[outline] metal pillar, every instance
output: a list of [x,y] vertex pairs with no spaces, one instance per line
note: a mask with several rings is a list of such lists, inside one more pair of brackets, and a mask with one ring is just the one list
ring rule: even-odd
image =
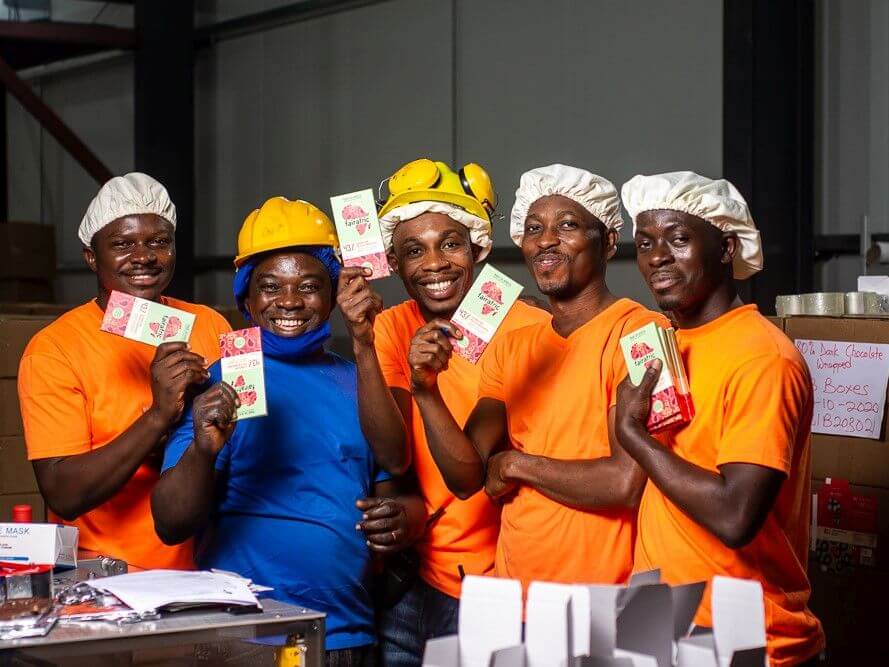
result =
[[169,294],[190,300],[194,293],[194,159],[193,28],[194,0],[135,0],[135,21],[137,40],[135,59],[135,165],[137,170],[150,174],[166,186],[177,208],[177,266]]

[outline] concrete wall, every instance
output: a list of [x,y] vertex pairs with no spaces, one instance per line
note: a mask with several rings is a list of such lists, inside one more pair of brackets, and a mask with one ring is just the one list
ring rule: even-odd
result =
[[[224,41],[199,54],[196,69],[196,202],[197,252],[232,256],[237,229],[246,213],[270,195],[302,196],[326,207],[329,195],[372,186],[406,161],[425,154],[457,164],[475,160],[489,168],[501,197],[500,212],[508,216],[519,175],[528,168],[556,161],[578,164],[611,178],[618,186],[634,173],[686,168],[713,175],[721,173],[722,7],[711,0],[508,1],[504,0],[391,0],[375,5]],[[13,217],[57,225],[62,265],[76,267],[80,261],[74,230],[96,186],[10,101],[10,198]],[[44,97],[115,172],[132,168],[132,63],[120,60],[38,79]],[[608,274],[614,291],[650,302],[633,263],[616,261]],[[198,2],[197,23],[205,24],[243,14],[245,2]],[[208,302],[227,302],[229,275],[220,273],[198,279],[198,299]],[[72,302],[89,298],[93,286],[89,276],[69,274],[60,287],[61,296]],[[404,296],[395,279],[379,284],[388,303]],[[505,270],[529,284],[523,265],[500,264]],[[498,223],[497,245],[509,244],[505,221]],[[283,3],[249,3],[254,12]]]

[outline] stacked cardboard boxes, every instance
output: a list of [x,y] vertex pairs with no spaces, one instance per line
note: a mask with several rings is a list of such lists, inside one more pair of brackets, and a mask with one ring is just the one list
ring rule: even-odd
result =
[[0,222],[0,302],[53,302],[53,281],[56,273],[55,226],[20,222]]
[[[889,644],[875,640],[882,635],[882,619],[889,587],[889,433],[886,428],[889,410],[885,410],[879,440],[816,434],[812,438],[812,461],[813,493],[817,493],[827,478],[848,480],[850,495],[859,506],[866,505],[869,512],[875,512],[865,534],[858,532],[857,537],[875,536],[875,548],[871,548],[872,539],[867,541],[867,558],[846,559],[839,567],[835,558],[828,555],[824,541],[810,554],[809,574],[813,589],[811,607],[823,624],[827,635],[829,663],[833,665],[860,664],[889,664]],[[889,344],[889,319],[810,317],[785,318],[783,328],[788,338]],[[850,508],[837,508],[838,512],[848,515]],[[824,525],[826,517],[822,516],[817,523]]]

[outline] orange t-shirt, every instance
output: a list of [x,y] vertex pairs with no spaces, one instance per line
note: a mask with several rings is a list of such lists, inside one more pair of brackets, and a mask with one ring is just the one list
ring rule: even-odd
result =
[[806,606],[811,593],[806,574],[810,512],[810,428],[813,406],[811,381],[806,365],[789,339],[757,312],[755,304],[736,308],[704,326],[676,332],[680,350],[687,372],[696,413],[690,425],[665,434],[662,441],[684,459],[715,473],[723,463],[749,463],[776,469],[787,475],[773,508],[756,538],[742,549],[730,549],[666,498],[654,484],[648,481],[639,510],[639,532],[635,550],[635,570],[659,568],[665,581],[672,584],[707,581],[708,587],[695,620],[698,625],[712,626],[709,584],[715,574],[761,581],[764,589],[768,648],[771,664],[782,667],[804,661],[821,651],[824,641],[822,627]]
[[[627,372],[618,339],[652,321],[667,324],[663,317],[628,299],[620,299],[565,338],[555,333],[549,321],[514,332],[493,343],[482,360],[482,375],[479,385],[479,395],[504,402],[506,409],[511,446],[527,454],[564,460],[593,459],[611,455],[607,416],[615,398],[616,388]],[[635,511],[623,508],[583,511],[566,506],[523,484],[512,499],[504,504],[496,556],[495,575],[520,579],[525,589],[532,580],[572,583],[620,583],[626,580],[632,569],[632,547],[635,529]]]
[[[29,460],[82,454],[106,445],[131,426],[152,403],[149,367],[157,348],[99,330],[104,313],[94,299],[68,312],[35,335],[26,348],[19,367],[18,390]],[[172,547],[164,545],[156,535],[150,508],[150,495],[159,476],[159,465],[153,466],[146,462],[142,464],[128,482],[108,501],[67,524],[79,527],[79,547],[122,559],[132,565],[143,568],[193,568],[191,541]],[[164,297],[163,303],[197,315],[189,343],[193,351],[203,356],[210,364],[219,358],[218,334],[231,330],[229,324],[211,308]],[[50,514],[51,520],[62,523],[61,519]]]
[[[416,547],[421,558],[420,575],[431,586],[452,597],[459,597],[461,583],[458,566],[462,566],[466,574],[481,575],[490,573],[493,568],[495,548],[499,526],[499,510],[482,491],[462,502],[448,490],[429,449],[421,416],[416,403],[412,402],[411,438],[414,468],[427,511],[431,515],[444,506],[444,513],[428,529]],[[375,345],[381,368],[388,386],[410,391],[410,370],[407,359],[411,341],[417,329],[426,324],[416,302],[410,300],[386,310],[377,317],[375,323]],[[455,354],[450,361],[448,369],[438,376],[438,387],[445,403],[461,429],[475,405],[480,369]],[[538,322],[549,321],[549,313],[519,301],[514,304],[493,340],[497,340],[509,331]],[[490,348],[483,355],[482,360],[489,354]]]

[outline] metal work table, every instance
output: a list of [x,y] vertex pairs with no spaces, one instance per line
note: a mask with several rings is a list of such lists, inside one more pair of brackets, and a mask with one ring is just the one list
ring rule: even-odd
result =
[[255,639],[285,635],[289,637],[302,636],[308,648],[303,664],[309,667],[322,667],[324,651],[324,614],[264,598],[263,612],[238,614],[221,611],[194,610],[165,614],[158,620],[118,626],[112,623],[92,623],[73,625],[57,625],[44,637],[19,639],[0,642],[0,666],[25,665],[75,665],[79,666],[120,665],[274,665],[273,651],[248,642]]

